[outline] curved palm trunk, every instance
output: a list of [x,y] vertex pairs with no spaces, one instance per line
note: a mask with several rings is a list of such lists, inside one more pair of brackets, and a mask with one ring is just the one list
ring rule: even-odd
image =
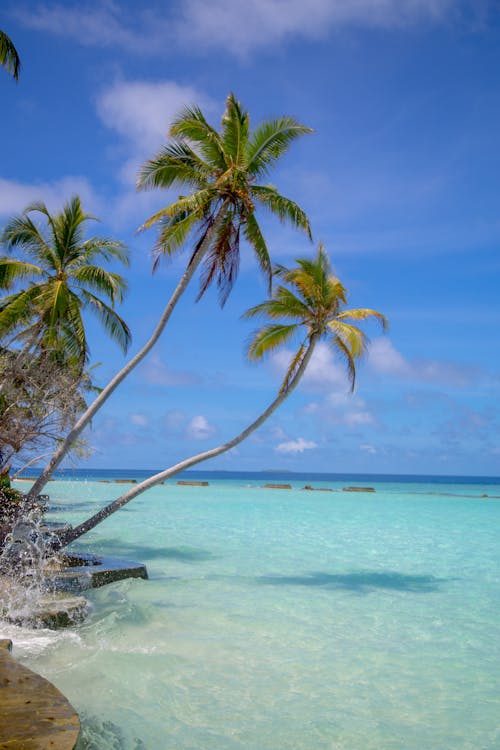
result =
[[202,242],[189,263],[166,306],[154,331],[150,338],[134,357],[122,368],[105,387],[78,420],[62,442],[42,473],[37,479],[27,495],[27,500],[32,500],[38,495],[69,450],[71,446],[91,420],[112,394],[118,386],[127,376],[145,357],[153,347],[162,333],[176,305],[195,273],[210,244],[212,236],[217,229],[224,214],[226,202],[220,208],[213,223]]
[[240,443],[265,422],[297,386],[305,371],[312,355],[318,336],[312,336],[303,358],[293,377],[290,381],[286,390],[280,392],[278,396],[259,417],[238,435],[222,445],[195,455],[178,463],[163,471],[156,474],[137,485],[112,502],[81,524],[60,536],[59,540],[63,548],[89,531],[136,497],[145,491],[180,472],[209,459],[213,458],[226,452]]

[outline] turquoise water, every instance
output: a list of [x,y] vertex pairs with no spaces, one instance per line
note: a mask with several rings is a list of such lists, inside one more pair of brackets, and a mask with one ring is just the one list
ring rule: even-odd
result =
[[[81,540],[77,548],[146,562],[151,580],[128,580],[90,592],[93,611],[87,622],[67,632],[33,631],[10,626],[1,632],[14,640],[17,657],[55,683],[69,698],[83,719],[82,750],[237,750],[498,750],[500,746],[500,487],[499,483],[363,482],[377,488],[374,494],[300,491],[304,483],[336,489],[361,482],[273,476],[256,477],[210,478],[209,488],[161,486],[138,498]],[[52,520],[80,521],[125,488],[93,481],[57,481],[49,484]],[[263,490],[264,482],[292,481],[294,490]]]

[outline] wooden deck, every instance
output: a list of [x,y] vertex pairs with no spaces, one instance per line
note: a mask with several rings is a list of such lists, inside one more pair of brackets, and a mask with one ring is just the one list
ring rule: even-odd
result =
[[10,640],[0,640],[0,750],[73,750],[79,737],[80,725],[78,715],[63,694],[48,681],[17,662],[11,655],[12,644]]

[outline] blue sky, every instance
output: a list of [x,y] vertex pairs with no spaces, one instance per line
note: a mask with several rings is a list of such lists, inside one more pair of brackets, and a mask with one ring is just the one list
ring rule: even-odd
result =
[[[248,441],[205,468],[499,475],[500,471],[499,253],[500,233],[500,12],[494,0],[235,0],[31,2],[6,2],[0,12],[0,25],[14,40],[24,64],[18,85],[1,75],[0,217],[2,221],[38,197],[56,210],[75,192],[81,195],[86,209],[101,219],[100,233],[115,235],[130,247],[129,294],[120,311],[133,330],[132,353],[147,339],[184,265],[187,255],[151,274],[152,231],[138,236],[134,231],[152,213],[173,198],[168,192],[135,193],[136,168],[165,142],[169,120],[186,104],[198,103],[216,125],[228,92],[233,91],[251,113],[252,121],[290,113],[316,131],[295,144],[271,179],[280,191],[299,202],[310,215],[315,241],[324,241],[336,272],[350,291],[349,306],[373,307],[388,315],[391,327],[387,337],[370,328],[371,349],[359,367],[356,393],[350,395],[340,366],[322,345],[301,385],[277,414]],[[95,449],[88,466],[118,468],[162,468],[230,437],[251,421],[274,397],[286,359],[285,352],[258,366],[248,364],[243,350],[253,325],[239,319],[244,310],[265,298],[265,284],[247,247],[243,247],[240,277],[229,301],[221,312],[214,292],[195,305],[196,284],[184,297],[159,345],[100,412],[88,436]],[[304,237],[264,217],[263,224],[274,260],[287,263],[315,250]],[[89,320],[91,351],[101,385],[123,364],[123,357]]]

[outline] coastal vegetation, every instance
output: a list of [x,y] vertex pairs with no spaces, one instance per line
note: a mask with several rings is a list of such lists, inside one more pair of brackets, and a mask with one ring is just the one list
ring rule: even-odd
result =
[[[199,268],[201,272],[198,300],[214,282],[223,307],[234,285],[239,269],[241,239],[253,250],[268,285],[270,298],[248,310],[244,318],[264,318],[268,321],[257,330],[248,349],[249,360],[258,361],[281,346],[298,342],[278,392],[266,409],[241,432],[223,444],[190,457],[141,482],[74,529],[62,532],[57,543],[63,547],[82,535],[141,493],[179,472],[232,449],[263,424],[298,385],[320,340],[326,340],[344,364],[350,385],[354,388],[357,361],[366,350],[367,338],[359,324],[371,318],[386,327],[385,316],[373,309],[345,309],[348,294],[341,281],[332,274],[328,257],[321,244],[313,258],[299,258],[294,267],[274,266],[255,212],[262,207],[312,238],[308,217],[296,203],[262,180],[295,140],[312,131],[290,116],[262,122],[252,131],[249,114],[231,93],[227,99],[219,131],[209,124],[199,107],[187,107],[171,124],[168,143],[139,170],[138,190],[178,188],[187,192],[146,220],[140,229],[158,228],[153,267],[154,271],[163,257],[170,257],[189,246],[188,263],[149,339],[86,408],[84,396],[93,386],[89,371],[89,350],[82,313],[89,311],[97,315],[108,334],[126,350],[130,339],[129,329],[114,308],[127,286],[121,275],[95,264],[99,261],[127,263],[127,254],[120,242],[99,237],[84,238],[84,224],[92,218],[83,212],[79,197],[73,197],[59,214],[52,215],[43,203],[35,203],[7,223],[1,238],[7,254],[0,258],[0,288],[8,293],[0,300],[0,361],[2,369],[0,410],[13,421],[12,435],[30,434],[20,446],[11,438],[2,437],[3,469],[5,474],[13,457],[51,443],[56,447],[46,467],[25,498],[32,504],[60,462],[80,444],[82,431],[122,381],[142,361],[160,337],[176,305]],[[34,215],[46,222],[43,230],[35,223]],[[32,430],[15,428],[15,422]]]
[[295,202],[281,195],[273,185],[257,183],[268,174],[297,138],[312,131],[292,117],[283,117],[262,122],[252,131],[249,114],[232,94],[228,95],[219,131],[210,125],[198,107],[187,107],[172,124],[169,131],[170,140],[158,154],[144,165],[139,174],[138,189],[169,188],[187,189],[190,194],[181,197],[152,216],[144,223],[143,229],[159,224],[160,231],[155,247],[155,269],[162,256],[171,256],[192,242],[192,249],[186,268],[168,301],[150,338],[100,392],[67,434],[28,494],[32,500],[43,488],[81,433],[119,385],[148,354],[160,337],[182,295],[201,263],[203,267],[200,295],[215,281],[219,289],[221,304],[225,302],[235,282],[239,268],[240,244],[242,235],[256,254],[259,265],[271,284],[271,264],[268,248],[256,217],[256,208],[260,206],[291,225],[303,231],[311,238],[311,230],[307,216]]
[[[4,478],[0,516],[7,503],[8,473],[13,460],[21,464],[43,458],[51,453],[86,406],[86,395],[95,389],[89,368],[90,352],[83,317],[84,311],[96,315],[107,335],[126,350],[130,341],[130,329],[114,308],[122,299],[127,286],[124,277],[114,271],[107,270],[101,263],[117,262],[128,265],[128,254],[121,242],[98,236],[85,237],[86,225],[93,217],[84,213],[79,197],[73,197],[59,213],[51,214],[43,203],[32,204],[21,214],[10,218],[0,237],[1,245],[6,254],[0,257],[0,290],[5,293],[0,300],[0,472]],[[82,440],[72,444],[74,452],[82,450]],[[10,503],[7,515],[11,518],[14,506]],[[35,220],[42,216],[43,227]]]

